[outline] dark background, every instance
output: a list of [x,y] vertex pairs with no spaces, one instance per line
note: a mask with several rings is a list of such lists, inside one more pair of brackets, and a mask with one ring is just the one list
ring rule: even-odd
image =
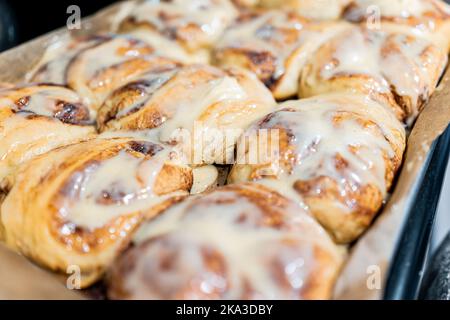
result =
[[69,14],[66,13],[68,6],[75,4],[80,6],[82,16],[84,17],[93,13],[114,2],[113,0],[91,0],[77,1],[55,0],[51,1],[47,0],[26,1],[22,0],[0,0],[0,51],[4,50],[15,45],[34,38],[38,36],[66,25]]

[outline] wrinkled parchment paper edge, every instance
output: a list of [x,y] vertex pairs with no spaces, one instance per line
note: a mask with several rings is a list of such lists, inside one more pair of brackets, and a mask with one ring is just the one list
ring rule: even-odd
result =
[[[418,118],[409,137],[403,167],[392,195],[385,207],[373,225],[353,247],[337,282],[334,295],[335,299],[381,299],[390,261],[396,247],[397,238],[400,234],[413,195],[410,191],[415,189],[432,143],[441,135],[450,122],[450,68],[448,68],[438,88]],[[102,10],[93,16],[82,20],[82,29],[70,32],[65,27],[55,31],[0,54],[0,82],[20,82],[24,76],[41,58],[47,46],[71,33],[86,35],[111,31],[117,22],[116,16],[128,11],[127,4],[117,3]],[[82,296],[65,288],[61,282],[61,278],[37,267],[24,258],[10,252],[0,245],[0,298],[9,299],[76,299]],[[369,289],[367,283],[374,266],[380,270],[382,288]]]

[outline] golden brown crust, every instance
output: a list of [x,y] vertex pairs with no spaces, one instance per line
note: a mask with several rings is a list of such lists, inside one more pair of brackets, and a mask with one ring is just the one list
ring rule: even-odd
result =
[[65,273],[69,265],[78,265],[83,275],[81,286],[85,287],[99,278],[105,268],[128,244],[133,233],[143,219],[150,219],[172,204],[180,201],[189,190],[192,184],[192,173],[190,168],[170,161],[164,147],[152,143],[124,138],[117,139],[97,139],[53,150],[30,161],[22,167],[15,180],[15,184],[2,205],[2,222],[5,229],[5,240],[8,245],[40,264],[57,272]]
[[[116,261],[108,277],[108,297],[115,299],[320,299],[329,298],[342,261],[342,253],[330,240],[317,224],[297,206],[277,193],[259,185],[243,184],[227,186],[197,197],[192,197],[166,211],[157,220],[148,223],[139,231],[143,237]],[[164,219],[170,220],[170,228],[165,228]],[[303,261],[302,265],[293,266],[299,259]],[[286,270],[287,264],[295,268]],[[144,235],[147,230],[149,238]]]

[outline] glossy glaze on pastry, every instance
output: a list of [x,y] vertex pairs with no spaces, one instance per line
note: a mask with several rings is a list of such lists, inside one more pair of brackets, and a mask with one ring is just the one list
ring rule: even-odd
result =
[[98,280],[104,270],[127,245],[134,230],[143,219],[152,217],[167,206],[181,199],[189,192],[192,184],[192,173],[190,168],[173,159],[169,148],[149,142],[123,138],[115,139],[95,139],[57,149],[35,158],[26,163],[17,173],[13,187],[3,202],[1,209],[1,221],[5,231],[5,241],[9,246],[47,268],[64,274],[71,265],[79,266],[82,274],[81,285],[85,287]]
[[267,87],[271,89],[276,99],[285,99],[296,95],[298,91],[298,83],[301,70],[308,60],[312,58],[314,53],[322,44],[327,42],[333,35],[349,27],[345,22],[313,22],[301,17],[292,11],[272,10],[268,11],[260,10],[257,11],[247,11],[241,14],[234,24],[229,27],[215,48],[213,55],[213,60],[216,65],[223,66],[241,66],[257,74]]
[[447,54],[437,46],[425,39],[402,33],[370,30],[364,27],[355,26],[339,34],[319,49],[303,70],[300,80],[299,96],[304,97],[310,97],[318,94],[336,92],[347,92],[367,94],[391,107],[399,119],[411,124],[434,91],[438,81],[445,68],[447,61]]
[[390,28],[417,36],[422,36],[440,46],[447,52],[450,48],[450,6],[443,1],[439,0],[354,0],[349,4],[343,16],[350,21],[367,23],[374,28]]
[[330,297],[332,284],[342,263],[342,253],[318,224],[299,207],[277,193],[258,185],[244,184],[224,187],[203,195],[192,197],[177,205],[172,206],[156,219],[145,224],[138,230],[134,239],[135,245],[114,263],[109,279],[108,297],[115,299],[323,299]]
[[[115,91],[105,102],[99,110],[97,120],[100,131],[111,130],[139,130],[157,128],[157,137],[161,142],[178,143],[182,145],[181,149],[192,163],[193,151],[199,150],[201,158],[199,163],[227,163],[229,156],[232,156],[236,139],[249,124],[273,110],[275,102],[269,91],[258,80],[256,76],[244,70],[234,69],[221,70],[207,65],[193,65],[186,67],[169,66],[167,69],[158,67],[136,80]],[[184,137],[187,133],[191,137]],[[198,134],[202,135],[199,141]]]
[[[237,10],[233,5],[230,0],[196,0],[186,1],[182,0],[160,1],[142,1],[131,11],[129,15],[122,23],[119,30],[123,32],[133,32],[137,29],[141,30],[140,36],[144,38],[148,37],[148,42],[161,41],[175,48],[178,46],[186,51],[185,57],[191,55],[194,60],[200,59],[194,62],[207,62],[208,58],[208,53],[204,50],[211,47],[220,37],[225,29],[233,20],[237,14]],[[205,60],[201,61],[203,55]]]
[[352,1],[350,0],[236,0],[238,5],[250,7],[258,7],[272,9],[285,9],[296,13],[308,19],[321,20],[334,20],[340,18],[347,5]]
[[84,39],[61,40],[48,49],[41,61],[27,77],[33,80],[61,83],[70,87],[82,96],[84,103],[91,107],[94,111],[98,109],[108,95],[117,88],[131,81],[136,77],[154,68],[155,64],[175,64],[172,60],[158,56],[154,47],[138,39],[125,35],[115,36],[107,35]]
[[91,110],[81,102],[81,98],[73,91],[64,87],[51,85],[29,84],[30,85],[10,86],[0,90],[0,193],[5,192],[11,187],[11,176],[19,165],[38,155],[67,144],[76,143],[93,137],[95,132],[94,121]]
[[[229,182],[258,181],[294,199],[308,209],[333,236],[337,242],[348,243],[356,239],[369,225],[383,203],[397,170],[400,166],[405,145],[405,132],[402,125],[389,110],[364,96],[347,94],[335,94],[288,102],[280,105],[278,110],[268,115],[248,130],[247,135],[254,134],[257,129],[279,130],[279,154],[274,155],[280,158],[254,164],[247,164],[239,158],[230,175]],[[240,156],[246,156],[250,149],[248,144],[240,145],[243,150]]]

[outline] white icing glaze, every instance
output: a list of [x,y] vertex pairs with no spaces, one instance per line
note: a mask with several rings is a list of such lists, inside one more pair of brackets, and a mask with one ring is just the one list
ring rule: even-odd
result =
[[347,23],[314,23],[300,18],[287,12],[278,10],[273,10],[258,14],[254,17],[235,22],[235,24],[228,28],[224,35],[216,47],[217,51],[228,49],[242,49],[251,52],[258,52],[260,53],[269,52],[275,60],[275,69],[271,77],[274,80],[279,81],[275,96],[282,95],[278,98],[290,97],[296,93],[298,80],[300,72],[307,61],[312,58],[312,55],[318,48],[335,34],[348,27]]
[[302,16],[313,19],[327,20],[338,19],[341,15],[345,7],[352,0],[258,0],[259,4],[264,7],[275,8],[280,8],[293,9]]
[[[249,96],[239,84],[235,78],[228,76],[223,76],[193,87],[189,97],[185,97],[182,101],[174,101],[173,105],[169,107],[168,113],[174,115],[161,126],[161,132],[160,139],[165,142],[173,140],[173,134],[177,132],[177,129],[186,129],[193,134],[194,130],[194,123],[205,111],[209,107],[215,104],[222,103],[231,103],[244,100]],[[185,85],[189,86],[190,79],[183,80],[180,76],[180,81],[186,81]],[[171,83],[169,82],[164,90],[170,90]],[[183,112],[185,110],[188,112]]]
[[[202,65],[193,65],[177,69],[172,69],[161,74],[150,73],[142,78],[136,80],[142,91],[142,98],[138,98],[124,107],[115,119],[126,121],[126,116],[132,116],[142,108],[154,108],[161,116],[161,125],[154,129],[151,135],[163,143],[176,144],[179,155],[188,159],[190,164],[217,163],[231,163],[237,138],[248,125],[268,112],[275,104],[269,91],[258,81],[254,75],[243,70],[229,70],[225,72],[216,68]],[[144,84],[154,82],[155,86],[144,88]],[[120,130],[120,123],[110,125]]]
[[77,40],[69,38],[71,36],[64,36],[53,39],[50,45],[46,49],[40,61],[35,65],[31,71],[26,74],[25,79],[28,82],[32,81],[59,84],[65,85],[67,81],[66,76],[66,69],[72,59],[81,51],[99,42],[100,39]]
[[191,194],[198,194],[206,191],[213,187],[217,184],[218,176],[218,171],[216,167],[212,165],[208,165],[204,166],[193,168],[193,185],[191,189]]
[[162,56],[166,57],[185,64],[201,63],[208,64],[210,59],[209,55],[209,51],[205,49],[200,49],[193,52],[188,51],[178,43],[163,36],[159,33],[148,29],[137,28],[132,30],[127,31],[126,35],[127,34],[148,44],[155,48],[159,48],[158,53]]
[[[240,48],[250,50],[256,50],[269,51],[276,58],[277,64],[277,69],[274,74],[274,78],[279,78],[285,71],[285,60],[298,47],[302,45],[302,39],[300,31],[304,29],[304,22],[300,19],[289,19],[288,15],[282,11],[269,11],[254,18],[243,22],[237,22],[228,29],[217,46],[218,49],[229,48]],[[298,31],[297,40],[290,43],[285,43],[285,39],[283,35],[283,29]]]
[[[44,116],[53,117],[56,111],[56,107],[59,101],[62,101],[72,103],[80,103],[80,98],[76,93],[63,87],[56,87],[47,86],[40,90],[35,87],[30,86],[29,88],[25,87],[16,89],[4,90],[0,90],[0,107],[6,107],[10,108],[16,112],[22,111],[35,113],[35,114]],[[20,107],[16,104],[20,98],[26,98],[26,105]]]
[[450,15],[450,12],[441,1],[429,0],[353,0],[355,8],[351,11],[350,20],[359,20],[370,13],[370,8],[377,8],[383,17],[402,17],[400,18],[419,17],[428,12],[435,12],[438,7],[447,10]]
[[[294,149],[294,167],[288,173],[282,166],[275,173],[276,178],[272,177],[264,178],[261,183],[291,198],[295,199],[305,206],[299,195],[293,190],[293,186],[296,181],[306,181],[322,176],[331,177],[342,187],[340,191],[345,193],[344,186],[349,185],[354,189],[364,185],[371,184],[377,187],[383,195],[387,194],[385,178],[386,170],[384,155],[391,158],[395,156],[391,144],[396,145],[398,141],[394,134],[405,135],[402,125],[391,113],[378,104],[363,96],[348,94],[318,96],[313,98],[283,103],[264,126],[264,128],[286,128],[293,136],[290,142]],[[364,120],[371,121],[381,130],[382,134],[364,128],[354,119],[348,119],[335,123],[333,119],[343,113],[355,114]],[[343,170],[336,169],[335,155],[339,155],[348,162],[348,167]],[[341,206],[347,210],[353,206],[349,203]],[[248,131],[258,128],[258,123]],[[352,147],[357,148],[356,152],[351,150]]]
[[168,2],[156,0],[147,0],[136,6],[130,15],[138,22],[145,22],[149,23],[163,35],[167,35],[178,29],[194,25],[200,29],[206,39],[183,39],[188,47],[195,49],[202,45],[211,45],[218,39],[229,22],[231,22],[236,14],[236,10],[228,0],[193,0],[189,1],[181,0],[173,0]]
[[[224,298],[241,298],[246,294],[244,279],[257,296],[268,299],[283,298],[298,298],[295,291],[300,290],[314,269],[315,261],[312,244],[319,245],[332,251],[336,249],[322,228],[298,207],[292,204],[282,210],[283,227],[277,228],[261,226],[259,221],[265,220],[260,208],[246,198],[230,191],[218,190],[201,198],[193,197],[170,209],[155,220],[143,225],[136,234],[134,242],[138,245],[149,239],[156,239],[162,235],[171,246],[165,249],[174,248],[181,254],[172,261],[176,267],[167,272],[158,268],[158,257],[164,247],[159,247],[159,243],[153,244],[150,250],[144,250],[143,255],[139,257],[131,274],[127,274],[125,286],[133,292],[133,297],[145,297],[150,289],[142,285],[142,281],[148,281],[146,274],[151,270],[158,284],[167,288],[178,287],[187,281],[202,281],[201,290],[208,295],[214,289],[226,292]],[[201,248],[210,248],[220,253],[224,258],[226,270],[224,277],[210,272],[203,264]],[[272,269],[274,261],[279,261],[282,265],[293,290],[285,292],[277,281]],[[189,298],[199,298],[195,291]],[[240,222],[242,215],[247,218]],[[286,241],[293,246],[286,245]]]
[[164,164],[168,159],[168,149],[164,149],[151,158],[143,157],[137,157],[127,151],[122,150],[111,158],[102,161],[89,164],[81,171],[76,172],[72,175],[70,193],[59,206],[59,213],[72,224],[92,230],[102,227],[114,218],[124,215],[134,213],[150,208],[169,196],[157,196],[153,191],[154,184]]
[[331,61],[322,68],[321,75],[325,80],[344,75],[367,75],[371,77],[365,84],[369,90],[379,93],[385,93],[395,89],[396,94],[411,99],[411,108],[407,122],[409,123],[418,115],[421,99],[428,99],[436,84],[437,80],[432,69],[443,70],[446,60],[444,55],[424,55],[425,50],[429,49],[432,44],[427,40],[420,38],[412,38],[402,34],[392,34],[359,28],[354,28],[339,38]]
[[[126,69],[125,72],[119,73],[121,65],[139,59],[143,61],[148,57],[154,54],[154,48],[143,42],[127,36],[114,36],[88,49],[83,51],[72,60],[67,70],[68,85],[78,92],[83,98],[85,103],[95,109],[98,108],[111,91],[130,81],[135,77],[145,71],[140,69]],[[112,78],[116,74],[112,73],[105,77],[102,73],[109,69],[117,70],[121,77]]]
[[73,91],[62,86],[44,85],[35,85],[31,84],[10,88],[0,89],[0,108],[5,115],[12,112],[17,115],[25,117],[32,114],[60,119],[62,121],[68,123],[84,125],[93,123],[94,114],[91,110],[81,103],[81,97]]
[[158,73],[151,72],[145,75],[137,81],[146,83],[145,92],[142,93],[141,98],[121,110],[117,113],[115,118],[119,119],[129,114],[133,110],[141,105],[145,104],[152,96],[156,92],[170,80],[178,72],[179,68],[175,68],[170,70]]

